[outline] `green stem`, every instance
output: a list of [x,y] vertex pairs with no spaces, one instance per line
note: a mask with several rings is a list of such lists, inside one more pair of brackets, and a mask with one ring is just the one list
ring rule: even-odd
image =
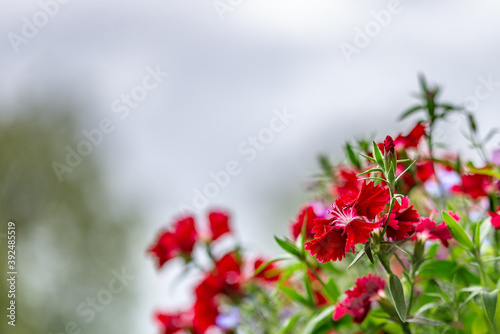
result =
[[429,132],[427,137],[428,141],[429,151],[430,158],[432,162],[432,166],[434,174],[436,177],[437,182],[440,193],[440,198],[443,211],[446,207],[446,202],[445,198],[444,187],[436,172],[437,171],[434,153],[433,145],[433,135],[432,137],[434,126],[434,120],[432,119],[431,118],[429,128]]

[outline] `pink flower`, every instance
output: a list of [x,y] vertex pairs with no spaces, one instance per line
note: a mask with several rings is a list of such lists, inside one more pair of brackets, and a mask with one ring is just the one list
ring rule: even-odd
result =
[[[448,240],[452,239],[452,236],[448,228],[445,223],[438,224],[428,218],[421,218],[419,223],[415,228],[416,233],[413,238],[414,240],[418,237],[425,239],[434,240],[440,240],[444,247],[448,247],[449,245]],[[457,220],[458,216],[455,215],[450,212],[450,214]]]
[[357,197],[350,195],[345,195],[337,199],[329,212],[333,217],[329,219],[325,219],[317,218],[312,232],[315,234],[313,239],[305,244],[305,249],[310,251],[316,258],[320,262],[324,262],[340,260],[345,257],[345,253],[352,249],[353,253],[356,244],[368,242],[371,231],[380,226],[380,223],[371,221],[386,207],[390,197],[387,189],[379,185],[376,186],[372,183],[363,183]]
[[381,291],[385,290],[385,280],[374,274],[367,274],[369,275],[356,279],[354,289],[346,291],[347,297],[341,302],[336,305],[333,315],[333,320],[337,321],[346,315],[352,316],[355,323],[362,323],[366,317],[371,307],[371,303],[379,297]]

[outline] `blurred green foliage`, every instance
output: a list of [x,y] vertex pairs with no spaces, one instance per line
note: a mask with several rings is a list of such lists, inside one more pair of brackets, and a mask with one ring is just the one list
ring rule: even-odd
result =
[[[36,334],[82,333],[131,333],[130,305],[134,305],[134,279],[122,291],[112,294],[112,300],[105,306],[96,301],[97,310],[92,311],[87,298],[105,297],[105,291],[114,278],[112,270],[134,275],[134,264],[132,260],[131,237],[137,217],[133,209],[118,207],[105,188],[102,173],[98,166],[98,154],[94,153],[86,157],[80,166],[59,182],[51,165],[53,161],[63,162],[66,144],[75,147],[77,139],[81,139],[80,127],[74,113],[54,110],[54,108],[36,106],[4,114],[0,119],[0,264],[2,275],[0,300],[1,310],[0,333]],[[16,327],[8,326],[6,317],[8,304],[6,275],[7,269],[7,224],[10,220],[16,223],[16,259],[17,263],[16,310]],[[66,328],[71,321],[77,325],[69,325],[70,331]]]

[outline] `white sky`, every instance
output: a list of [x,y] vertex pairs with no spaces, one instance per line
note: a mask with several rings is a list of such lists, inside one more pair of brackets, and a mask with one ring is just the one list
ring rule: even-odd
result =
[[[8,33],[21,34],[24,17],[31,19],[41,8],[37,1],[0,0],[0,98],[2,105],[22,104],[22,98],[35,96],[42,100],[67,93],[83,104],[85,129],[95,128],[102,118],[112,118],[117,128],[94,150],[106,163],[107,180],[120,202],[142,205],[146,221],[137,251],[141,252],[155,234],[178,210],[181,203],[190,203],[194,188],[201,188],[210,181],[209,173],[223,169],[229,160],[241,161],[242,171],[210,204],[230,208],[235,216],[236,230],[248,248],[264,252],[277,252],[271,236],[287,234],[287,224],[308,196],[302,190],[309,176],[317,171],[315,158],[318,153],[338,154],[345,139],[375,133],[380,137],[410,128],[411,122],[396,124],[397,115],[414,102],[409,94],[417,90],[417,73],[425,73],[430,80],[443,86],[445,100],[458,103],[473,95],[481,77],[500,81],[499,1],[400,1],[400,13],[392,15],[389,23],[348,64],[339,47],[342,42],[353,44],[355,30],[374,20],[373,12],[388,9],[388,1],[284,1],[244,0],[220,20],[211,0],[177,1],[73,1],[63,6],[16,54],[9,42]],[[167,274],[156,275],[151,262],[145,260],[141,275],[143,304],[135,320],[142,333],[155,333],[150,320],[152,308],[168,304],[167,300],[187,300],[180,292],[173,296],[164,287]],[[241,142],[268,125],[273,115],[273,108],[285,108],[297,117],[250,164],[236,151]],[[142,82],[147,66],[158,66],[170,74],[124,121],[119,120],[111,110],[111,102]],[[480,126],[485,130],[500,123],[500,84],[480,104],[476,111]],[[444,128],[450,139],[458,138],[456,128],[449,126]]]

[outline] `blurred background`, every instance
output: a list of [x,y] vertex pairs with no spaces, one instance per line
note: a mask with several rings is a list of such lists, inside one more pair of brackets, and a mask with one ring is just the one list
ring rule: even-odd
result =
[[[208,207],[229,208],[238,237],[249,250],[262,254],[278,254],[272,235],[288,235],[287,225],[309,196],[304,190],[311,175],[318,171],[315,158],[322,152],[341,162],[344,141],[354,138],[382,137],[411,129],[414,118],[398,124],[397,116],[416,101],[410,93],[418,91],[417,74],[424,73],[430,82],[443,86],[443,100],[464,105],[475,112],[482,135],[500,122],[500,45],[498,41],[500,3],[496,1],[311,1],[257,0],[133,1],[1,0],[0,7],[0,162],[0,241],[5,251],[8,220],[17,225],[17,327],[8,326],[3,315],[0,333],[96,333],[157,333],[151,314],[157,309],[170,309],[190,303],[187,288],[167,288],[179,271],[174,264],[159,272],[145,252],[160,229],[182,210],[192,209],[203,225]],[[467,124],[459,116],[440,126],[440,138],[458,148],[466,144],[460,132]],[[2,310],[8,305],[6,279],[0,282]],[[220,176],[234,162],[240,168],[228,180]],[[6,269],[6,256],[1,255],[0,264]]]

